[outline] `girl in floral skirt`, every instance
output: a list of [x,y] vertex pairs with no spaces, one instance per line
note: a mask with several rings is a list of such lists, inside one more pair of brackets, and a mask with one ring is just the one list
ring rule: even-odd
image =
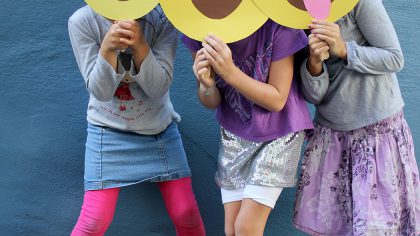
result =
[[403,67],[403,57],[397,36],[381,0],[360,0],[355,9],[336,23],[315,20],[311,25],[310,46],[310,56],[301,66],[302,86],[306,99],[316,105],[315,130],[310,137],[304,157],[295,206],[295,216],[294,223],[297,228],[312,235],[416,235],[420,233],[420,191],[418,166],[416,162],[412,137],[402,111],[404,105],[395,73]]

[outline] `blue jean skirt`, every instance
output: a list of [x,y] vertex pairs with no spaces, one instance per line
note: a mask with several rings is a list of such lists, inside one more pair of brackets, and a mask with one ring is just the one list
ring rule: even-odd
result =
[[176,123],[172,122],[166,130],[156,135],[143,135],[132,132],[126,132],[106,127],[96,126],[88,123],[86,148],[85,155],[85,164],[84,187],[85,191],[90,190],[96,190],[128,186],[145,181],[158,182],[168,181],[192,176],[189,168],[180,134]]

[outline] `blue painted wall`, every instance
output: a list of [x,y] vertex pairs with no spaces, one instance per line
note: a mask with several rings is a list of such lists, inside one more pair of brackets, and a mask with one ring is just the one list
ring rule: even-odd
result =
[[[68,235],[77,219],[82,201],[83,191],[83,156],[86,131],[85,111],[88,97],[82,79],[76,66],[67,35],[67,18],[79,7],[83,5],[82,0],[70,1],[29,0],[25,1],[2,1],[0,9],[0,102],[0,188],[0,235]],[[172,96],[175,107],[183,117],[180,127],[192,170],[195,191],[209,236],[223,235],[223,212],[218,189],[212,180],[215,169],[218,143],[218,129],[210,111],[206,111],[196,100],[194,79],[191,72],[191,59],[184,47],[180,46],[177,61]],[[387,0],[386,5],[398,31],[406,60],[405,69],[398,75],[406,103],[406,116],[414,136],[418,163],[420,159],[420,85],[418,56],[420,52],[418,41],[420,0],[391,1]],[[174,235],[173,228],[161,202],[160,194],[154,184],[143,184],[125,189],[121,194],[114,222],[110,227],[108,235],[124,235],[165,236]],[[266,235],[303,235],[291,227],[294,189],[287,189],[281,196],[267,226]]]

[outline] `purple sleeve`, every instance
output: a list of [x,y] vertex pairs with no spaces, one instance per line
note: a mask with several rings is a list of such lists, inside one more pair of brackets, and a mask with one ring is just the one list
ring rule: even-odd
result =
[[272,61],[277,61],[285,58],[292,55],[308,45],[308,39],[306,35],[303,30],[293,29],[278,25],[274,23],[273,28],[274,28],[273,33],[274,34],[273,41],[273,48]]
[[190,38],[183,34],[181,38],[184,44],[190,51],[194,53],[198,51],[202,48],[201,42],[198,41]]

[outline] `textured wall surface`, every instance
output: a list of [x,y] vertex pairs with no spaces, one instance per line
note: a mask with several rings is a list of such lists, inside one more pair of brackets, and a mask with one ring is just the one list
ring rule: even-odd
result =
[[[83,191],[83,157],[86,131],[85,111],[88,97],[80,74],[76,66],[67,35],[67,18],[79,7],[83,5],[83,1],[28,0],[24,1],[2,1],[0,9],[0,46],[1,50],[0,63],[0,166],[0,235],[55,235],[68,235],[77,219],[82,201]],[[218,129],[211,112],[204,109],[196,100],[194,79],[191,72],[191,57],[181,45],[178,53],[172,97],[175,107],[183,118],[180,126],[193,175],[194,187],[209,236],[223,235],[223,208],[220,202],[219,190],[213,182],[218,144]],[[397,29],[406,58],[405,69],[398,75],[406,103],[405,113],[414,137],[418,162],[420,159],[420,67],[418,61],[420,50],[418,43],[420,0],[404,0],[394,1],[386,0],[385,4]],[[107,235],[123,235],[166,236],[175,234],[171,223],[165,211],[157,188],[152,184],[142,184],[124,189],[121,193],[114,221]],[[291,227],[294,189],[287,189],[282,194],[269,220],[265,235],[304,235]]]

